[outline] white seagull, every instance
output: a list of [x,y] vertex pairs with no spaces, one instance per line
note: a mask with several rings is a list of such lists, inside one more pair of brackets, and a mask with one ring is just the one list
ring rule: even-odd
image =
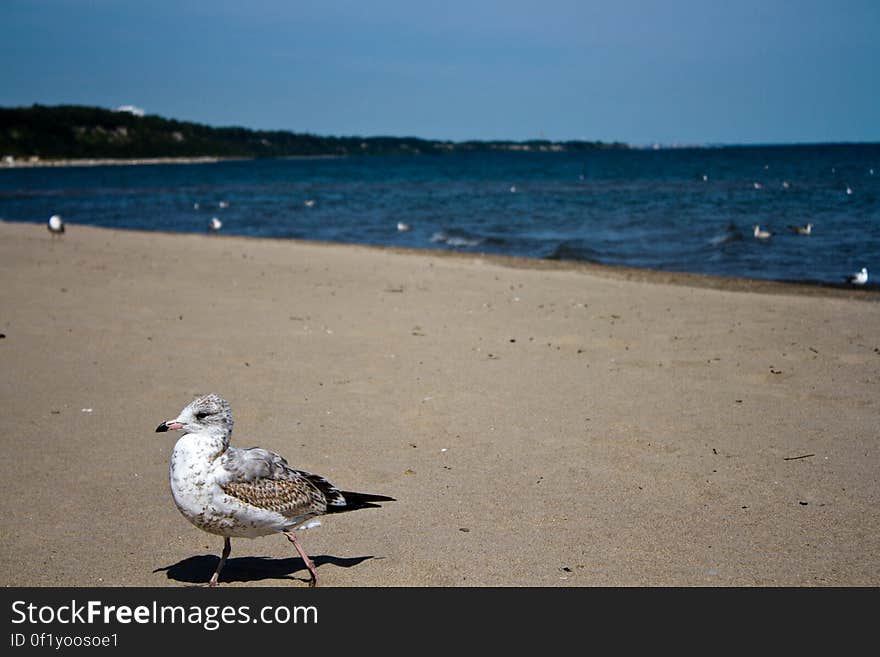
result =
[[226,201],[221,201],[218,203],[218,207],[222,209],[229,207],[229,203]]
[[65,227],[62,219],[60,215],[55,214],[50,217],[48,221],[47,227],[49,231],[52,236],[59,235],[63,234],[65,231]]
[[216,586],[222,569],[231,551],[230,537],[252,538],[281,532],[291,541],[310,573],[310,586],[317,585],[317,573],[314,564],[298,542],[294,530],[307,525],[315,516],[380,506],[374,502],[395,501],[390,497],[339,490],[324,477],[291,467],[283,457],[270,451],[256,447],[245,449],[229,446],[233,420],[230,404],[215,393],[192,400],[175,419],[161,422],[155,432],[183,431],[172,452],[170,464],[170,485],[175,504],[185,518],[204,531],[225,537],[222,555],[208,586]]
[[768,231],[760,229],[759,225],[754,225],[754,237],[758,239],[765,240],[769,239],[772,235],[772,233]]
[[852,284],[857,285],[865,285],[868,280],[868,270],[864,267],[859,271],[846,277],[846,281]]
[[311,199],[309,199],[305,201],[304,204],[306,207],[314,207],[315,203],[315,200]]
[[209,232],[215,233],[220,231],[223,225],[221,220],[217,217],[212,217],[208,225]]
[[403,232],[411,230],[411,226],[409,224],[402,222],[398,222],[397,225],[397,229],[398,231]]
[[810,235],[812,230],[813,224],[808,222],[805,226],[791,226],[792,231],[797,234],[802,235]]

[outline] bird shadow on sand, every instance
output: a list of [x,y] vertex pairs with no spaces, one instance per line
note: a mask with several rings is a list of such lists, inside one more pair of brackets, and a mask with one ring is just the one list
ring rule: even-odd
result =
[[[301,558],[240,557],[228,559],[220,575],[219,583],[240,582],[249,582],[270,579],[280,579],[309,581],[307,568]],[[215,555],[200,555],[187,558],[175,564],[155,569],[152,573],[165,572],[168,579],[196,585],[206,584],[213,574],[219,561],[219,557]],[[325,555],[311,557],[317,569],[324,564],[331,564],[339,567],[348,568],[355,566],[366,560],[378,557],[367,556],[343,558]],[[304,570],[306,577],[292,577],[291,574]]]

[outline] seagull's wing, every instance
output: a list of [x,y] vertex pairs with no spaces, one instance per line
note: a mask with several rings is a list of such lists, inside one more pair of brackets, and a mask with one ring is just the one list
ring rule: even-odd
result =
[[255,507],[276,512],[291,519],[317,516],[328,512],[328,506],[343,506],[347,503],[341,492],[325,478],[308,472],[291,468],[283,457],[271,451],[259,448],[242,449],[231,447],[226,452],[220,484],[226,494]]

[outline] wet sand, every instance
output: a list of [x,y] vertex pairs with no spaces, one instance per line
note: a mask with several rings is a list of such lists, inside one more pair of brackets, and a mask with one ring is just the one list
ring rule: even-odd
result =
[[[378,509],[324,517],[322,527],[301,534],[325,586],[880,585],[880,294],[862,290],[840,290],[525,260],[217,236],[128,232],[69,225],[62,238],[52,238],[42,225],[0,223],[0,433],[2,437],[0,585],[175,586],[208,581],[223,541],[191,526],[173,506],[166,471],[175,436],[153,431],[197,394],[214,391],[231,401],[236,418],[233,444],[277,450],[297,467],[323,474],[343,488],[392,495],[398,500]],[[303,586],[307,573],[286,538],[236,539],[221,582],[227,585]]]

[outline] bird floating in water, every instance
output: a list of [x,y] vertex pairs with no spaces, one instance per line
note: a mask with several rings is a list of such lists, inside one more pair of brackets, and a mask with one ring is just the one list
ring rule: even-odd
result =
[[51,216],[48,221],[47,227],[50,233],[53,237],[59,234],[59,236],[65,232],[65,228],[64,223],[60,215],[55,214]]
[[753,182],[753,188],[757,190],[763,189],[763,184],[762,184],[758,182]]
[[220,231],[223,225],[221,220],[217,217],[212,217],[209,223],[208,227],[209,231],[215,233]]
[[789,189],[790,187],[790,183],[787,181],[783,181],[782,184],[783,189]]
[[853,191],[851,187],[849,186],[847,186],[845,191],[847,195],[852,195],[853,193]]
[[868,273],[867,269],[863,267],[861,270],[851,275],[847,276],[845,280],[851,284],[856,285],[865,285],[868,280]]
[[230,445],[233,420],[230,404],[215,393],[194,399],[174,419],[160,423],[155,432],[180,431],[184,433],[174,447],[170,461],[170,485],[175,504],[185,518],[204,531],[224,537],[224,546],[220,561],[208,585],[216,587],[222,569],[231,551],[231,537],[253,538],[282,532],[294,546],[310,574],[310,586],[316,586],[318,577],[315,566],[298,541],[294,530],[314,526],[314,518],[327,514],[379,507],[376,502],[395,501],[391,497],[340,490],[324,477],[291,467],[281,455],[258,447],[242,449]]
[[397,229],[398,231],[403,232],[411,230],[411,226],[409,224],[402,222],[398,222],[397,225]]
[[193,205],[193,209],[195,210],[199,210],[200,208],[200,204],[197,202],[196,201]]
[[813,225],[812,223],[808,223],[803,226],[791,226],[792,231],[797,234],[802,235],[810,235]]
[[311,199],[309,199],[305,201],[304,204],[306,207],[313,207],[315,204],[315,200]]
[[769,239],[772,235],[772,233],[768,231],[760,229],[759,225],[754,225],[754,237],[758,239],[765,240]]
[[514,185],[512,185],[509,190],[512,193],[516,193],[517,189],[518,188]]
[[229,203],[226,201],[221,201],[218,203],[218,207],[222,209],[222,208],[226,208],[229,207]]

